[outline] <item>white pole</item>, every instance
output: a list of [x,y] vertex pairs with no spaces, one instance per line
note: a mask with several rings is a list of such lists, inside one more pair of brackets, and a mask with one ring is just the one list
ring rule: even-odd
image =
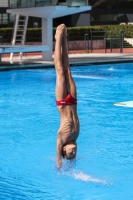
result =
[[42,45],[48,45],[49,47],[49,51],[42,52],[42,60],[50,61],[54,60],[52,59],[53,45],[53,19],[49,18],[42,18]]
[[[17,29],[18,27],[19,15],[20,14],[16,14],[15,24],[14,29],[13,38],[11,42],[13,46],[14,44],[15,46],[16,39]],[[10,61],[14,60],[13,59],[13,53],[11,53],[10,56]]]

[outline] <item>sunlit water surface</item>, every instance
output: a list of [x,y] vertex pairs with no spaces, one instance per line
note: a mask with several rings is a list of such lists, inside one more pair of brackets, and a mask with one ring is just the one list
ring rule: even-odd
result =
[[0,200],[95,200],[133,200],[133,194],[133,108],[119,107],[112,106],[114,102],[133,100],[133,64],[129,63],[127,64],[120,64],[112,65],[76,67],[72,68],[72,74],[77,85],[78,99],[78,112],[80,120],[81,128],[80,134],[78,140],[78,150],[76,162],[70,166],[69,162],[64,161],[62,170],[58,171],[55,166],[55,144],[57,132],[59,125],[59,115],[56,108],[55,101],[55,69],[44,69],[0,72]]

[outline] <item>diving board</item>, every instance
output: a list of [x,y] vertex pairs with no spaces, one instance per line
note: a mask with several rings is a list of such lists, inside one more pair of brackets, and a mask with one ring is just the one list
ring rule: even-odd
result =
[[35,52],[48,51],[49,49],[49,47],[47,46],[41,46],[27,45],[13,45],[15,46],[11,45],[0,45],[0,54],[8,54],[12,53],[27,52]]
[[126,101],[124,102],[117,102],[112,105],[117,106],[129,107],[132,107],[133,109],[133,101]]
[[40,52],[49,51],[49,46],[45,45],[44,46],[42,45],[43,46],[39,45],[41,46],[27,45],[13,45],[15,46],[11,45],[0,45],[0,62],[1,60],[1,54],[7,54],[14,53],[18,53],[22,52],[22,53],[26,52],[24,53],[29,52]]

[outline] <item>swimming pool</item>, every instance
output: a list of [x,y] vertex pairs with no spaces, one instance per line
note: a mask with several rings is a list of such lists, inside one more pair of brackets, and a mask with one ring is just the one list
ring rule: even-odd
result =
[[133,63],[127,64],[115,64],[96,66],[76,67],[72,68],[72,73],[77,86],[78,98],[78,111],[81,127],[81,131],[78,140],[78,150],[76,163],[70,167],[68,163],[64,161],[63,168],[60,172],[55,169],[55,145],[56,135],[59,125],[59,116],[55,104],[55,97],[54,93],[55,85],[55,69],[44,69],[0,72],[0,153],[0,200],[10,199],[17,200],[89,200],[133,200],[133,192],[132,188],[133,182],[133,139],[132,135],[133,131],[133,108],[117,107],[113,106],[114,102],[133,100]]

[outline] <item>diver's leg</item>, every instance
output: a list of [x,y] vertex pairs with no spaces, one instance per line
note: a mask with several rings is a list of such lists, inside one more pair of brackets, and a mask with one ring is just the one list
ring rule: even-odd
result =
[[62,24],[58,26],[56,30],[55,39],[56,41],[55,46],[54,61],[56,72],[56,87],[55,91],[56,95],[56,100],[58,101],[62,100],[66,97],[67,93],[66,80],[64,72],[64,70],[62,62],[62,41],[64,29],[64,26],[65,28],[64,24]]
[[62,41],[62,61],[65,72],[66,81],[67,87],[67,93],[70,93],[73,97],[77,98],[76,86],[71,74],[70,68],[68,55],[67,40],[67,31],[66,26],[64,29]]

